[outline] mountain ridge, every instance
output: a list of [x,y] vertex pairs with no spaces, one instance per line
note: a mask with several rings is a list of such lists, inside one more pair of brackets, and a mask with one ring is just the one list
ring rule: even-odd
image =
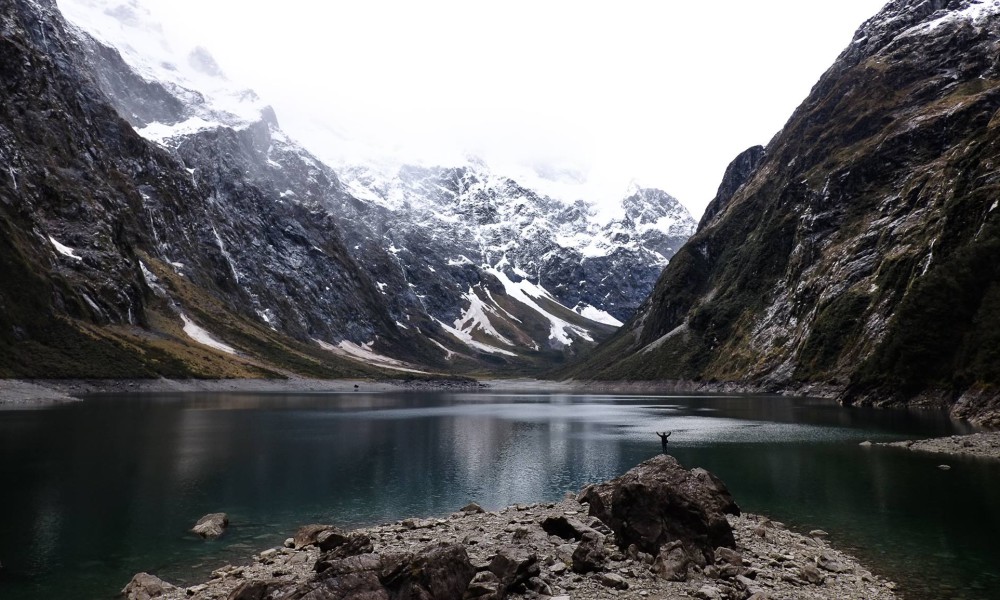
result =
[[824,389],[848,403],[909,403],[945,406],[985,424],[998,422],[992,407],[1000,381],[995,354],[1000,310],[995,299],[1000,290],[994,258],[998,249],[994,163],[998,144],[995,115],[1000,107],[1000,78],[993,60],[1000,41],[1000,9],[993,3],[895,1],[861,27],[851,43],[778,133],[728,201],[722,203],[667,266],[651,297],[616,336],[568,374],[596,379],[690,380],[699,384],[774,391]]

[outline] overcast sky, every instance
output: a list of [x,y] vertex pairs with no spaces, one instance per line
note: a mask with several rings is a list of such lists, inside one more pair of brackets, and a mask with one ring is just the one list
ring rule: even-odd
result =
[[682,200],[697,217],[714,194],[726,165],[737,153],[754,144],[766,144],[850,40],[857,27],[881,8],[884,0],[756,0],[717,0],[713,2],[510,0],[490,2],[448,0],[327,2],[311,0],[246,1],[198,0],[138,0],[162,19],[167,31],[208,47],[230,79],[251,87],[275,106],[284,129],[327,160],[370,160],[379,155],[448,165],[473,154],[510,173],[536,172],[582,183],[578,193],[617,199],[633,179],[645,186],[662,188]]

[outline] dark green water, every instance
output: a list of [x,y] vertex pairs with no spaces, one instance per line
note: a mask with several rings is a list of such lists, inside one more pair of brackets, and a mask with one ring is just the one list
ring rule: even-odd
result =
[[[567,491],[620,474],[660,450],[656,430],[673,430],[669,449],[686,466],[702,466],[722,476],[746,511],[760,512],[803,529],[822,528],[885,575],[900,581],[908,598],[993,598],[1000,589],[1000,463],[937,458],[892,449],[859,447],[859,442],[943,435],[965,431],[941,415],[837,408],[827,402],[766,397],[666,397],[466,394],[353,394],[269,395],[235,394],[104,397],[54,409],[0,412],[0,598],[112,598],[136,571],[148,571],[178,582],[192,582],[227,561],[238,561],[289,536],[298,525],[317,521],[349,526],[449,513],[473,499],[488,507],[560,498]],[[229,513],[232,525],[223,539],[204,543],[186,532],[201,515],[219,510]],[[942,461],[953,465],[949,472],[935,468]]]

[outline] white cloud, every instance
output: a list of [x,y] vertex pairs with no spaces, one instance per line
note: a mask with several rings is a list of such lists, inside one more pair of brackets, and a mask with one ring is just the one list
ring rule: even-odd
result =
[[737,153],[756,143],[766,144],[848,42],[858,26],[881,7],[883,0],[845,0],[837,3],[795,0],[719,0],[709,3],[625,1],[613,3],[510,0],[489,3],[451,0],[326,2],[287,0],[281,2],[202,0],[137,0],[162,18],[167,31],[209,48],[229,78],[253,88],[275,107],[283,128],[325,158],[360,159],[366,154],[392,154],[405,160],[447,163],[475,153],[492,164],[516,167],[551,165],[586,174],[591,193],[617,197],[632,179],[667,190],[699,214],[714,194],[726,165]]

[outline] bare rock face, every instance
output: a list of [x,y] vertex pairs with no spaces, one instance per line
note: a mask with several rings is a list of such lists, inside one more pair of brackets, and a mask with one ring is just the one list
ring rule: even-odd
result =
[[661,455],[642,463],[622,476],[605,483],[589,486],[581,492],[580,501],[590,503],[589,513],[607,524],[614,532],[617,544],[624,549],[634,544],[642,551],[657,556],[664,545],[679,541],[689,559],[700,565],[712,564],[716,547],[735,548],[735,538],[725,515],[739,515],[740,511],[724,484],[717,477],[702,469],[686,470],[671,456]]
[[127,586],[121,592],[122,597],[126,600],[150,600],[161,597],[178,589],[177,587],[165,582],[154,576],[147,573],[137,573]]
[[221,536],[230,522],[226,513],[212,513],[205,516],[198,520],[192,530],[193,532],[206,539],[215,539]]

